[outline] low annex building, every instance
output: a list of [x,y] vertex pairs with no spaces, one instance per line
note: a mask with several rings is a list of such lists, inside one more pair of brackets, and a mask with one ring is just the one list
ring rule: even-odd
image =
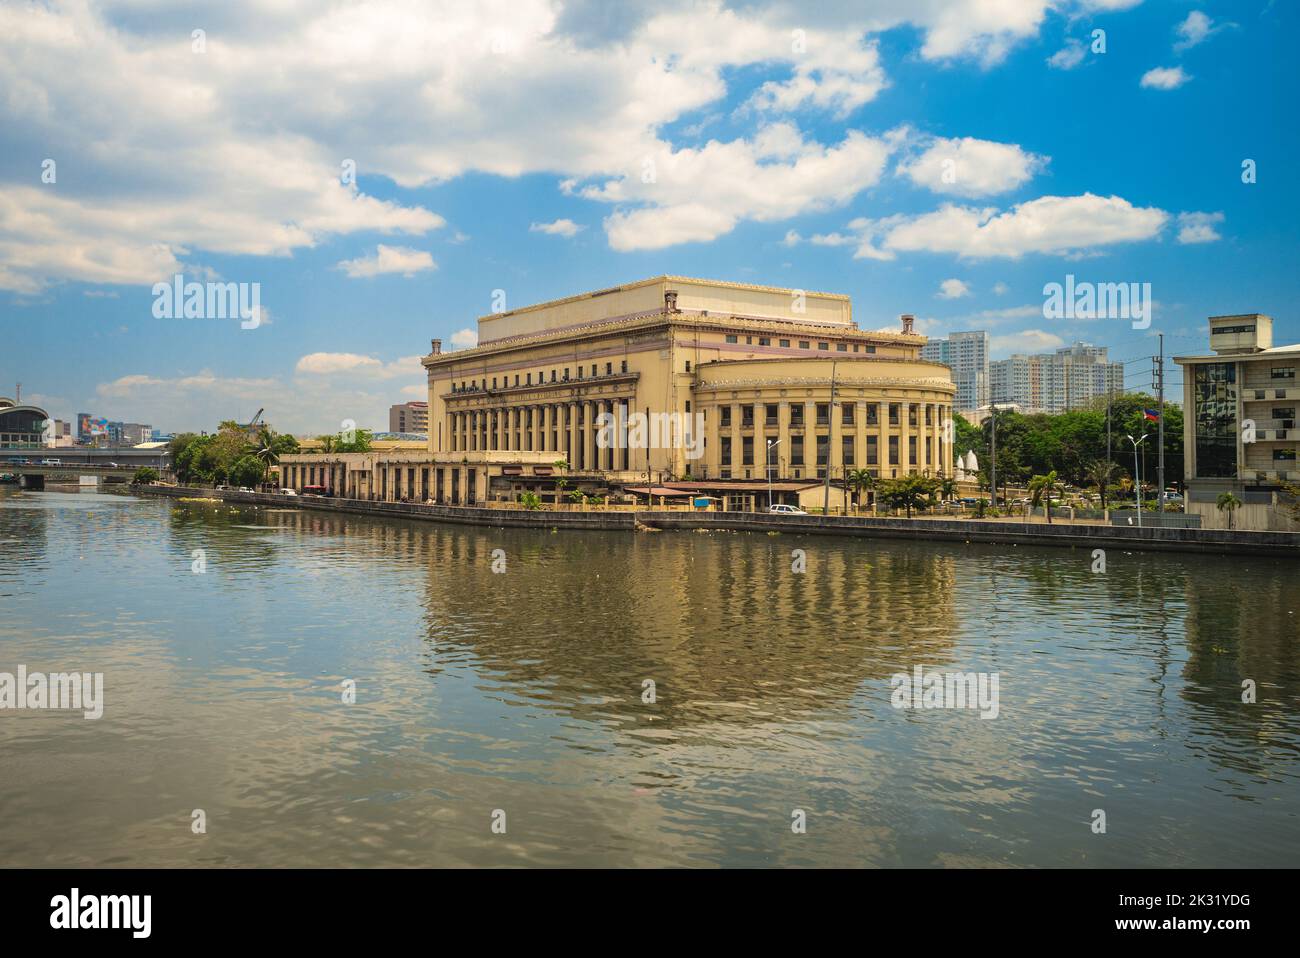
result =
[[[668,276],[653,279],[480,317],[477,347],[444,353],[437,339],[422,362],[428,373],[428,446],[422,453],[392,450],[345,456],[284,456],[286,485],[320,485],[358,497],[468,504],[509,497],[522,488],[551,489],[562,473],[570,487],[617,490],[687,480],[719,490],[760,480],[839,483],[859,468],[886,480],[912,473],[952,476],[952,406],[956,390],[948,366],[920,358],[926,339],[913,331],[911,316],[903,316],[898,331],[863,331],[853,322],[850,299],[843,295]],[[324,467],[327,482],[302,482],[303,470]]]

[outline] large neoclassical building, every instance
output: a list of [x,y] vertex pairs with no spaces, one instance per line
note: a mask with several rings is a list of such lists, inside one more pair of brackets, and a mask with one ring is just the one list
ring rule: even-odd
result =
[[[423,362],[428,374],[429,433],[427,454],[412,450],[370,455],[375,473],[338,487],[370,496],[466,502],[495,498],[533,477],[555,477],[557,461],[570,478],[595,477],[612,487],[686,479],[723,486],[768,481],[840,480],[857,468],[888,479],[915,472],[952,475],[951,420],[955,388],[948,367],[919,356],[926,339],[912,331],[912,317],[903,316],[898,332],[864,331],[855,325],[848,296],[670,276],[661,277],[480,317],[476,347],[444,353],[437,339]],[[286,457],[289,466],[310,457]]]

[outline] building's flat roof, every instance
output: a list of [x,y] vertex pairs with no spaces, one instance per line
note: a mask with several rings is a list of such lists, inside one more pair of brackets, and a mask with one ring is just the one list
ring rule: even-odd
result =
[[1247,352],[1198,354],[1187,356],[1177,356],[1171,357],[1175,363],[1186,362],[1219,362],[1269,358],[1291,354],[1300,354],[1300,343]]
[[[642,280],[528,305],[511,310],[479,316],[480,320],[490,320],[527,313],[609,294],[626,291],[663,283],[690,283],[721,288],[783,294],[788,296],[795,288],[788,288],[665,274]],[[836,299],[848,302],[851,298],[846,294],[802,290],[805,296]]]

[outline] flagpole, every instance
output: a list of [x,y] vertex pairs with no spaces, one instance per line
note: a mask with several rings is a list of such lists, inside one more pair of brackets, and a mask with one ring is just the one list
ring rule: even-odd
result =
[[1165,493],[1164,428],[1164,402],[1163,333],[1159,333],[1158,386],[1158,463],[1157,468],[1159,485],[1157,505],[1162,518],[1163,512]]

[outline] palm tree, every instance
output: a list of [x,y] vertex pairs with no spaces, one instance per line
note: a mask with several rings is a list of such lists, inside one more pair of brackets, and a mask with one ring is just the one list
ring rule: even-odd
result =
[[940,477],[938,480],[939,485],[938,490],[942,499],[950,501],[955,498],[957,488],[957,484],[955,479],[951,477]]
[[1120,471],[1118,465],[1108,460],[1099,459],[1090,463],[1087,467],[1085,473],[1087,479],[1097,486],[1101,501],[1101,507],[1104,513],[1107,507],[1107,490],[1115,481],[1116,477]]
[[1031,506],[1036,508],[1045,495],[1046,499],[1046,514],[1048,523],[1051,524],[1051,506],[1052,492],[1057,483],[1057,472],[1053,470],[1045,475],[1036,475],[1031,478],[1028,488],[1032,495]]
[[845,477],[846,484],[856,492],[856,503],[860,508],[861,502],[861,495],[864,490],[874,489],[876,484],[876,477],[867,469],[854,469],[849,471]]
[[316,437],[320,447],[320,452],[327,454],[332,453],[337,443],[337,436],[331,434],[327,434]]
[[1228,526],[1229,531],[1233,528],[1233,512],[1243,504],[1231,491],[1225,491],[1218,496],[1216,502],[1216,506],[1218,510],[1227,514]]
[[271,467],[278,464],[281,455],[296,452],[298,448],[298,442],[293,436],[277,433],[265,425],[261,425],[254,443],[255,449],[254,455],[263,465],[263,481],[265,481]]

